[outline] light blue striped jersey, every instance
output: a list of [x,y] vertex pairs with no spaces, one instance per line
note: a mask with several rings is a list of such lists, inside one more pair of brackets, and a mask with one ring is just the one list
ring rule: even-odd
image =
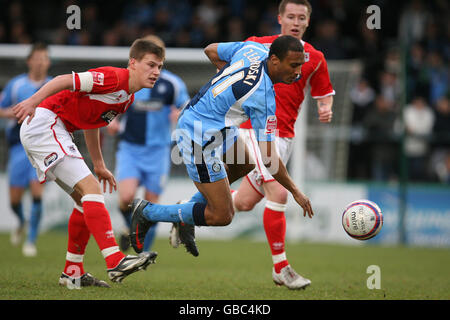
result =
[[171,106],[178,108],[184,107],[188,102],[190,98],[185,84],[180,77],[166,70],[162,70],[159,78],[152,89],[148,88],[144,88],[135,93],[135,97],[134,102],[124,115],[122,119],[124,126],[120,135],[122,140],[136,144],[150,146],[168,146],[171,142],[171,123],[169,117],[171,110]]
[[[40,82],[35,82],[30,79],[27,74],[20,74],[9,81],[2,92],[0,98],[0,107],[5,108],[13,106],[22,101],[25,100],[31,96],[37,91],[46,83],[51,80],[51,77],[47,77],[44,81]],[[9,119],[6,126],[6,135],[8,143],[10,146],[20,142],[20,138],[19,134],[20,130],[20,126],[15,119]]]
[[218,48],[219,58],[227,63],[207,84],[203,86],[185,109],[179,121],[179,129],[187,129],[195,134],[191,138],[198,144],[204,146],[217,132],[227,128],[237,129],[229,131],[234,134],[238,134],[237,128],[249,118],[258,140],[263,141],[273,141],[276,127],[275,106],[275,94],[272,82],[268,75],[267,64],[268,49],[264,45],[250,41],[248,42],[239,42],[219,43]]

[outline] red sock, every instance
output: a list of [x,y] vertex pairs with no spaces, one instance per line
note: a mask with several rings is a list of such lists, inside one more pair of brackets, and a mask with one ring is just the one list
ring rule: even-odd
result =
[[104,204],[104,199],[103,195],[91,194],[83,196],[82,200],[84,213],[85,222],[90,231],[93,235],[102,254],[105,259],[106,263],[108,269],[116,267],[117,265],[125,256],[120,250],[116,242],[112,228],[109,214]]
[[264,227],[267,239],[271,250],[274,267],[275,271],[279,273],[281,269],[289,264],[286,258],[285,249],[286,218],[284,213],[286,206],[285,204],[281,204],[270,201],[266,201],[266,206],[264,211],[263,220]]
[[86,246],[89,240],[90,234],[89,230],[86,225],[84,220],[83,213],[79,210],[83,208],[75,207],[69,219],[68,228],[68,244],[66,258],[66,263],[64,269],[64,273],[73,277],[77,278],[85,273],[83,266],[83,259]]

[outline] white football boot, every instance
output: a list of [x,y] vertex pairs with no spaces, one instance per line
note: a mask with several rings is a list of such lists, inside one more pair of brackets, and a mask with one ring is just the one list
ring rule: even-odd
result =
[[22,248],[22,252],[25,257],[36,257],[37,255],[37,249],[34,243],[29,242],[25,242]]
[[107,274],[111,281],[116,282],[121,282],[124,278],[133,273],[140,270],[146,270],[147,266],[154,263],[157,256],[157,252],[142,252],[139,256],[129,255],[123,258],[115,268],[107,269]]
[[303,277],[296,273],[294,269],[289,265],[288,265],[281,269],[280,273],[276,273],[274,268],[272,271],[272,277],[275,284],[281,286],[283,285],[289,288],[294,290],[299,289],[303,289],[312,284],[310,280]]
[[26,226],[22,225],[17,228],[11,231],[10,237],[10,241],[13,246],[19,246],[20,242],[21,243],[24,236],[25,231],[25,227]]

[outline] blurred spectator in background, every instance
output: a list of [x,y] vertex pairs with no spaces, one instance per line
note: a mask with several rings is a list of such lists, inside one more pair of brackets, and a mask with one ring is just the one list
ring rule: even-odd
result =
[[122,25],[118,22],[110,29],[105,31],[105,32],[102,37],[101,44],[105,46],[120,46],[122,45],[121,28]]
[[374,107],[374,103],[376,96],[376,92],[370,85],[367,79],[361,77],[351,89],[349,94],[351,102],[353,106],[350,138],[348,168],[348,177],[351,179],[366,179],[370,176],[369,169],[370,157],[369,155],[370,145],[364,142],[364,134],[365,130],[363,121],[366,117],[367,113],[371,111]]
[[425,98],[421,96],[415,96],[409,105],[405,106],[403,117],[406,131],[405,146],[405,151],[408,163],[409,178],[414,181],[422,181],[427,179],[427,157],[430,150],[430,140],[435,119],[432,109],[428,106]]
[[[425,35],[423,36],[422,41],[427,52],[434,51],[443,52],[444,48],[445,40],[444,36],[441,31],[442,30],[440,25],[438,20],[431,20],[427,23]],[[445,26],[445,23],[443,23],[442,26]]]
[[376,95],[375,90],[371,87],[369,83],[365,78],[361,78],[352,88],[350,92],[350,99],[353,105],[353,110],[352,125],[360,125],[367,112],[373,105]]
[[450,147],[450,102],[448,96],[443,96],[439,98],[435,104],[434,110],[435,112],[435,120],[433,130],[435,137],[441,141],[447,140],[448,141],[444,144],[448,147]]
[[26,22],[26,17],[24,14],[23,6],[21,1],[12,1],[9,6],[8,10],[7,21],[9,25],[9,38],[10,42],[15,43],[31,43],[31,38],[27,29]]
[[401,84],[398,77],[397,73],[390,70],[384,70],[380,72],[379,87],[377,91],[391,104],[392,104],[393,108],[396,108],[399,101],[401,90]]
[[226,41],[230,42],[241,41],[243,40],[241,39],[245,39],[243,24],[242,20],[238,17],[233,17],[228,20],[227,25],[227,33]]
[[374,86],[377,82],[377,78],[376,76],[382,65],[383,57],[378,53],[382,52],[382,47],[380,37],[380,33],[376,30],[368,29],[366,25],[366,17],[362,17],[359,22],[359,33],[354,37],[358,44],[355,47],[354,55],[360,58],[363,64],[364,69],[363,72],[364,77],[367,79],[371,86]]
[[340,36],[339,25],[334,20],[328,19],[323,21],[318,22],[316,29],[316,36],[311,42],[314,47],[318,50],[326,53],[328,59],[343,59],[347,58],[346,49],[344,48],[342,39]]
[[450,184],[450,102],[448,96],[442,96],[436,103],[434,107],[435,119],[433,130],[433,151],[431,159],[431,163],[432,177],[439,182]]
[[449,86],[449,71],[448,66],[446,67],[443,61],[441,54],[437,51],[433,51],[428,53],[427,60],[427,73],[430,87],[428,101],[432,104],[436,104],[437,100],[446,94],[448,90]]
[[436,174],[438,177],[440,182],[445,183],[450,185],[450,150],[447,150],[442,153],[442,159],[436,163],[435,170]]
[[369,111],[364,119],[363,123],[366,130],[369,146],[369,158],[371,161],[371,179],[378,181],[387,181],[396,177],[396,169],[397,150],[394,139],[394,127],[396,119],[396,113],[394,112],[392,102],[387,99],[382,95],[378,95],[375,100],[375,107]]
[[426,56],[425,51],[423,47],[419,42],[415,42],[411,47],[408,53],[406,64],[406,72],[407,76],[406,87],[406,95],[407,99],[411,99],[413,95],[418,94],[424,96],[428,96],[429,89],[426,68],[425,69],[426,60],[425,62]]
[[128,26],[145,26],[151,22],[154,17],[153,7],[148,1],[142,0],[137,0],[133,1],[127,1],[125,6],[123,12],[122,18]]
[[391,73],[399,75],[401,71],[402,67],[402,63],[400,55],[400,50],[397,46],[393,46],[388,49],[386,54],[384,58],[384,69]]
[[173,30],[172,31],[173,26],[172,24],[173,18],[169,8],[165,6],[160,6],[156,12],[154,19],[153,17],[152,25],[154,34],[156,34],[165,42],[171,42],[171,37]]
[[200,4],[196,7],[196,12],[200,18],[202,24],[207,25],[209,25],[216,24],[219,20],[221,16],[221,11],[215,0],[200,0]]
[[31,43],[31,38],[27,32],[25,23],[23,21],[19,20],[13,22],[11,28],[11,38],[13,42],[23,44],[27,44]]
[[418,41],[422,40],[425,34],[426,26],[431,17],[422,0],[412,0],[405,8],[402,12],[400,16],[399,28],[398,33],[400,41],[401,40],[408,45]]

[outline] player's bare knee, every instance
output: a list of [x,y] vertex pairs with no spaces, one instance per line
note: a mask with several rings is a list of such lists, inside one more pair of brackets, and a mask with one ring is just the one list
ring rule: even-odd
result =
[[254,208],[255,204],[247,201],[246,201],[239,200],[235,202],[235,207],[238,211],[242,211],[247,212],[245,211],[250,211]]
[[288,199],[288,192],[285,188],[280,185],[270,185],[270,187],[269,188],[265,187],[264,189],[266,193],[267,198],[273,201],[278,203],[283,204],[287,203]]
[[276,195],[277,201],[278,203],[282,203],[283,204],[287,203],[288,198],[288,194],[287,190],[283,188],[284,189],[278,190],[278,191]]
[[74,187],[75,191],[79,193],[82,197],[83,196],[87,194],[102,194],[102,191],[100,183],[96,179],[93,175],[90,175],[78,182]]

